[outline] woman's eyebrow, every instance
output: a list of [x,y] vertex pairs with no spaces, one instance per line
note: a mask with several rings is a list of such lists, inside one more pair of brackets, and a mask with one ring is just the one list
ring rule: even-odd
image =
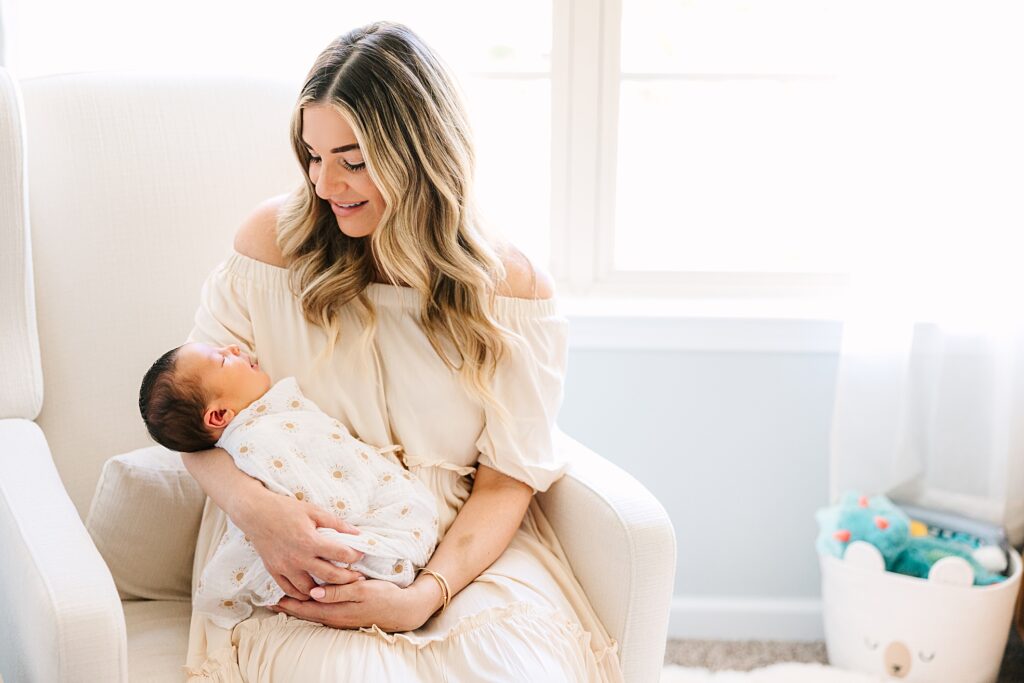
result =
[[[332,149],[330,152],[335,154],[342,153],[356,149],[359,149],[359,144],[354,143]],[[308,149],[312,151],[312,146],[304,140],[301,141]]]

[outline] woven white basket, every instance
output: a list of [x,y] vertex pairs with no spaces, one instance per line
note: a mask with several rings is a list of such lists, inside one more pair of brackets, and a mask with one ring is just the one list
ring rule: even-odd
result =
[[848,547],[844,560],[828,555],[820,556],[825,634],[830,663],[836,667],[908,681],[964,683],[995,683],[1008,637],[1016,598],[1021,580],[1021,555],[1011,550],[1012,575],[1003,582],[983,587],[972,586],[973,574],[968,564],[958,558],[945,558],[934,566],[928,580],[885,571],[882,557],[874,546],[858,541]]

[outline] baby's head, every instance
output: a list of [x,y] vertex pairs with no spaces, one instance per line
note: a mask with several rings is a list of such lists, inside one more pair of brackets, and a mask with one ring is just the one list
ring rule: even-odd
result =
[[200,343],[189,343],[167,352],[154,363],[143,378],[139,400],[140,411],[150,435],[159,443],[172,450],[190,452],[206,450],[214,446],[226,427],[237,414],[269,390],[272,384],[268,375],[260,369],[257,363],[235,345],[215,347]]

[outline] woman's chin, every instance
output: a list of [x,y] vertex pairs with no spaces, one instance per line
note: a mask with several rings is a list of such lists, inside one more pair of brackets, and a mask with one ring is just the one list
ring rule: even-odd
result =
[[361,238],[369,236],[374,231],[373,227],[368,228],[365,226],[357,224],[353,225],[342,220],[338,221],[340,231],[349,238]]

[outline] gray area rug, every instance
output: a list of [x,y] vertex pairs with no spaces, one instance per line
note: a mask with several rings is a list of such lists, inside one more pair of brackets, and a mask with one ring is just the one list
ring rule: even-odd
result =
[[[665,663],[697,668],[704,668],[714,671],[732,670],[747,671],[764,667],[781,662],[827,663],[827,654],[824,642],[752,641],[715,641],[670,639],[667,644]],[[1011,630],[998,681],[1002,683],[1021,683],[1024,679],[1024,645],[1015,630]]]

